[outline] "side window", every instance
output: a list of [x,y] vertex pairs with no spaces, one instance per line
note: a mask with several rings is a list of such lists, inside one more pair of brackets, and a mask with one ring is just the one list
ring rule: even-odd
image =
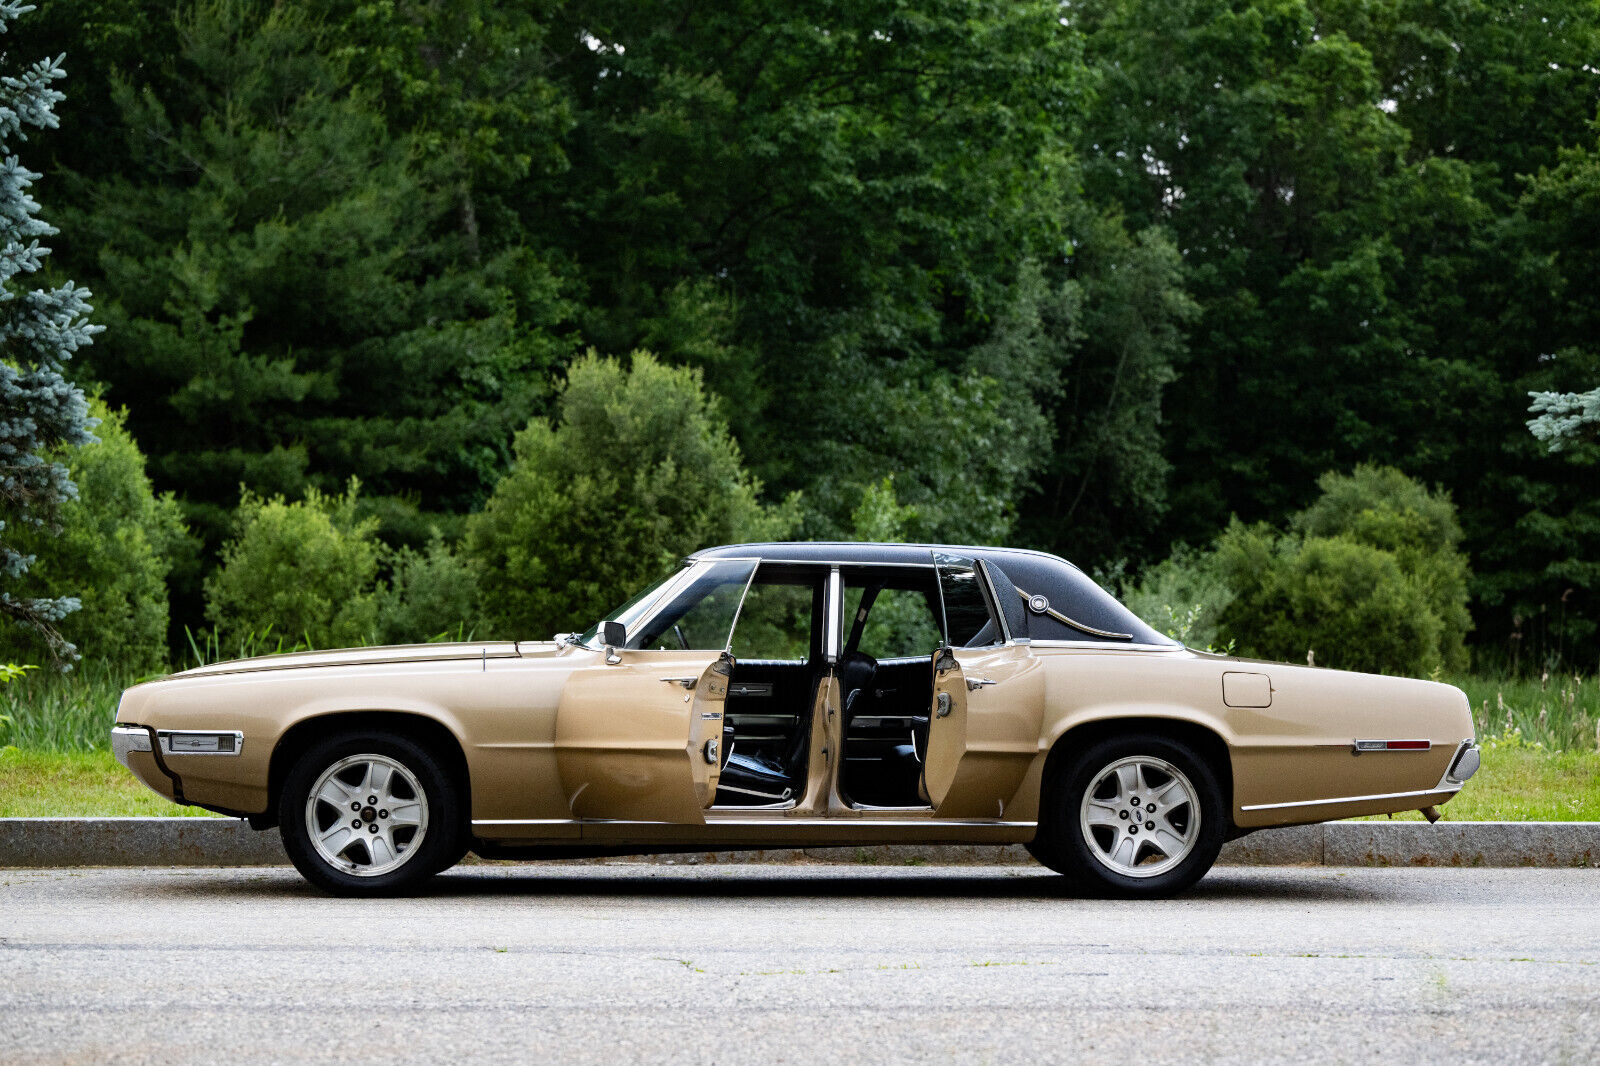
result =
[[735,616],[756,564],[751,560],[726,560],[713,563],[700,572],[654,616],[637,635],[629,634],[629,647],[641,649],[676,650],[722,650],[727,648]]
[[815,589],[808,585],[757,582],[751,585],[734,628],[732,652],[737,660],[763,660],[806,661],[810,657]]
[[[932,655],[939,643],[939,629],[926,592],[887,588],[880,591],[872,605],[859,644],[859,650],[877,659]],[[862,589],[856,589],[856,599],[858,603]]]
[[972,560],[936,553],[935,560],[937,565],[943,609],[948,629],[948,642],[955,648],[988,646],[1004,641],[1002,630],[991,614],[988,599],[983,590],[981,579]]

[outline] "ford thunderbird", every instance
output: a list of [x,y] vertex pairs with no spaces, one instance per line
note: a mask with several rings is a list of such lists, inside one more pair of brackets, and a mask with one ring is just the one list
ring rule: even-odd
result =
[[127,689],[111,732],[116,756],[146,785],[172,800],[278,827],[289,858],[310,883],[335,894],[402,893],[466,856],[529,858],[900,843],[1020,844],[1086,892],[1131,896],[1171,895],[1207,872],[1226,840],[1263,828],[1409,810],[1436,814],[1480,765],[1466,697],[1448,684],[1248,660],[1191,650],[1150,628],[1071,564],[1052,555],[1012,549],[844,543],[768,543],[709,548],[587,630],[541,641],[468,642],[283,654],[207,665]]

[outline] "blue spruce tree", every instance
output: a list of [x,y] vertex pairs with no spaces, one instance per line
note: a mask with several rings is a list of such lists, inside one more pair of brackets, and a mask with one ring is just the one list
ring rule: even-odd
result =
[[[85,394],[64,377],[65,363],[101,329],[88,323],[90,292],[67,283],[55,288],[30,288],[28,276],[38,271],[50,250],[38,242],[58,231],[35,216],[39,208],[28,189],[40,175],[21,166],[14,147],[26,139],[25,128],[54,128],[57,122],[53,109],[65,96],[51,84],[65,76],[62,59],[41,60],[13,74],[9,55],[0,54],[0,618],[38,631],[58,658],[71,658],[76,650],[58,634],[55,624],[80,605],[73,596],[16,596],[17,581],[25,575],[34,558],[15,549],[11,531],[26,526],[54,528],[58,505],[76,495],[67,467],[56,458],[64,447],[93,441]],[[13,0],[0,0],[0,34],[32,7]]]

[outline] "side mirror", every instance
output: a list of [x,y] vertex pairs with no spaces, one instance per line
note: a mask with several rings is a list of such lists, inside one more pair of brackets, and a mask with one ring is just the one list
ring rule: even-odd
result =
[[602,645],[611,648],[626,648],[627,639],[625,625],[617,621],[601,621],[598,627],[598,635]]

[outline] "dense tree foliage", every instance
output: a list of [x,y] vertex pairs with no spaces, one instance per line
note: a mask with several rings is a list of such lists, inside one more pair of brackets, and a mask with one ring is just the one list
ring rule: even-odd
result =
[[[1198,597],[1173,609],[1202,628],[1220,625],[1224,598],[1186,566],[1237,518],[1311,546],[1296,556],[1301,590],[1342,571],[1374,601],[1409,547],[1295,524],[1326,472],[1379,463],[1450,494],[1471,568],[1441,575],[1449,597],[1407,586],[1440,627],[1414,643],[1454,663],[1466,580],[1480,646],[1543,664],[1591,645],[1600,623],[1600,443],[1580,431],[1555,451],[1528,429],[1580,428],[1600,376],[1600,2],[1580,0],[746,0],[703,7],[672,0],[552,0],[529,6],[474,0],[197,0],[171,11],[127,0],[56,0],[19,24],[18,54],[70,55],[77,92],[36,145],[61,268],[99,291],[109,331],[85,361],[150,457],[156,488],[176,492],[214,567],[242,483],[258,498],[337,492],[354,475],[367,491],[354,505],[386,547],[370,589],[430,589],[400,627],[569,627],[661,559],[715,535],[692,509],[665,510],[678,525],[634,534],[632,484],[698,433],[713,441],[725,487],[758,514],[797,491],[794,533],[1022,542],[1135,574],[1189,544],[1140,588]],[[573,513],[615,523],[648,560],[601,554]],[[575,539],[570,555],[523,558],[510,530]],[[587,391],[638,407],[580,427],[570,410]],[[690,417],[689,437],[651,444],[637,434],[671,409]],[[483,604],[517,601],[485,624],[461,615],[476,575]],[[176,615],[199,621],[198,577],[178,576]],[[559,445],[569,435],[613,458],[597,466]],[[471,520],[476,546],[463,559],[448,547]],[[622,456],[622,435],[658,450]]]
[[1180,552],[1123,586],[1123,599],[1151,623],[1194,646],[1219,646],[1250,656],[1369,671],[1422,675],[1446,668],[1459,671],[1467,666],[1465,638],[1472,624],[1467,609],[1467,561],[1458,549],[1463,536],[1452,501],[1390,467],[1360,466],[1349,475],[1330,473],[1319,480],[1320,495],[1281,530],[1264,523],[1247,524],[1235,519],[1207,550]]
[[[174,565],[190,565],[193,545],[185,530],[172,493],[155,494],[145,470],[145,459],[125,428],[125,413],[92,399],[90,409],[96,441],[61,450],[51,458],[63,462],[76,488],[75,497],[60,506],[56,529],[23,528],[14,540],[18,550],[34,556],[34,562],[17,588],[42,596],[59,589],[75,589],[82,606],[59,622],[60,633],[85,657],[135,676],[157,670],[167,661],[169,616],[166,582]],[[0,658],[36,662],[48,651],[37,634],[19,626],[0,633]]]
[[554,632],[582,627],[661,577],[690,552],[707,545],[782,538],[799,519],[796,499],[774,509],[760,502],[760,485],[744,472],[740,452],[703,389],[699,370],[668,367],[642,351],[633,356],[630,367],[589,355],[573,365],[553,423],[537,418],[515,438],[515,462],[484,508],[469,520],[465,548],[478,567],[483,613],[501,636],[547,640]]
[[[68,282],[57,287],[34,288],[30,280],[51,250],[39,242],[58,231],[36,216],[40,207],[29,189],[41,175],[24,167],[16,154],[30,129],[47,130],[57,124],[55,109],[65,96],[52,84],[65,76],[59,58],[39,58],[24,66],[8,53],[0,54],[0,268],[0,619],[39,638],[50,656],[62,659],[75,653],[56,626],[81,604],[72,585],[22,588],[34,560],[23,541],[38,534],[57,535],[56,511],[76,493],[60,449],[93,441],[85,394],[65,377],[65,365],[100,328],[88,324],[88,292]],[[0,34],[6,34],[17,17],[33,8],[11,0],[0,1]]]

